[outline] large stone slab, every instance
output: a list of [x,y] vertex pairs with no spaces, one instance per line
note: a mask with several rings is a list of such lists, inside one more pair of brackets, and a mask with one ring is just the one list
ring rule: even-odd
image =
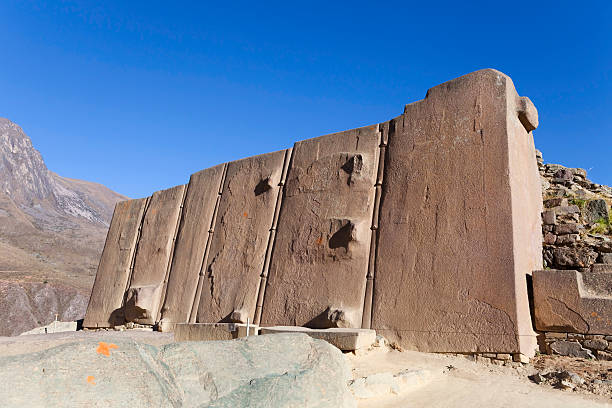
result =
[[197,322],[237,322],[246,323],[248,318],[252,324],[254,318],[260,281],[270,232],[272,225],[286,151],[277,151],[228,163],[227,170],[214,228],[210,250],[205,262],[203,284],[197,314]]
[[346,360],[339,350],[325,342],[302,335],[295,335],[253,336],[240,340],[212,342],[186,342],[157,347],[127,341],[70,343],[39,352],[0,358],[0,397],[3,408],[29,407],[33,408],[62,407],[190,407],[215,408],[291,407],[344,408],[355,407],[355,402],[348,389],[347,382],[351,376]]
[[157,324],[159,311],[166,285],[167,276],[175,239],[185,188],[185,184],[168,189],[156,192],[152,196],[144,216],[141,234],[139,241],[131,279],[124,308],[126,320],[144,324]]
[[103,252],[101,257],[83,325],[87,327],[108,327],[123,324],[124,318],[122,307],[125,293],[130,275],[131,267],[137,240],[138,232],[145,208],[148,199],[125,200],[116,204]]
[[350,328],[309,329],[311,328],[292,326],[273,326],[269,327],[263,327],[259,330],[261,335],[269,334],[290,333],[303,333],[317,339],[324,340],[340,349],[344,351],[353,351],[361,349],[366,349],[372,346],[376,339],[376,332],[370,329]]
[[224,168],[223,164],[194,173],[190,178],[183,206],[183,211],[175,245],[174,253],[166,293],[165,302],[162,308],[161,326],[163,327],[177,323],[184,323],[188,322],[191,312],[203,262],[214,210],[219,194]]
[[[605,293],[606,284],[597,282],[597,277],[590,282],[594,287],[588,287],[583,279],[583,274],[573,270],[538,270],[533,273],[533,289],[535,312],[535,323],[538,330],[549,332],[567,332],[589,334],[599,334],[612,335],[612,293]],[[612,280],[612,275],[607,274]]]
[[541,232],[540,225],[541,191],[531,131],[537,126],[537,112],[528,99],[519,97],[509,77],[495,70],[483,70],[456,79],[430,89],[425,99],[406,106],[404,114],[390,122],[379,223],[374,290],[372,329],[408,349],[432,352],[503,352],[533,355],[536,343],[530,320],[526,276],[541,265]]
[[294,147],[291,164],[287,178],[265,295],[261,322],[262,326],[276,325],[309,326],[315,328],[342,327],[361,327],[361,321],[371,235],[370,231],[378,160],[379,133],[376,125],[297,142]]
[[176,342],[185,341],[200,341],[229,340],[239,338],[246,337],[248,332],[249,336],[259,335],[259,327],[251,324],[249,325],[237,323],[180,323],[175,325],[174,330],[174,338]]

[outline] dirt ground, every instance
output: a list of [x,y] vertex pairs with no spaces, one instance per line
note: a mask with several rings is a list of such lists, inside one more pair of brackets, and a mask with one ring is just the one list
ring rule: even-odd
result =
[[[363,352],[345,354],[354,378],[367,377],[377,373],[397,373],[407,369],[428,372],[428,379],[425,383],[403,390],[399,394],[382,393],[371,398],[357,400],[358,408],[415,407],[467,407],[471,408],[518,407],[612,407],[612,393],[605,382],[612,374],[612,361],[590,361],[581,359],[553,356],[538,356],[529,365],[516,368],[471,361],[462,356],[421,353],[412,351],[398,351],[383,346]],[[69,342],[95,339],[105,340],[130,338],[137,341],[158,346],[173,342],[172,333],[130,330],[122,331],[72,332],[11,337],[0,337],[0,356],[34,352]],[[527,377],[536,373],[544,374],[564,370],[571,371],[584,379],[585,384],[574,389],[558,390],[547,381],[537,385]],[[602,384],[593,384],[598,379]]]
[[381,348],[356,355],[347,354],[347,357],[351,363],[354,377],[361,377],[383,372],[397,373],[404,369],[419,369],[429,371],[431,380],[425,384],[398,395],[388,394],[377,398],[358,400],[358,408],[413,407],[468,407],[472,408],[497,407],[603,407],[612,406],[611,393],[600,395],[594,394],[586,389],[566,390],[557,389],[547,383],[536,384],[527,377],[538,372],[547,372],[547,370],[566,370],[574,372],[586,379],[607,374],[612,366],[611,362],[600,362],[544,356],[536,358],[532,364],[516,368],[473,362],[462,356],[421,353],[410,351],[399,351]]
[[592,394],[604,396],[612,403],[612,361],[589,360],[580,358],[546,355],[542,355],[532,359],[531,364],[535,370],[542,374],[553,372],[561,372],[565,371],[577,374],[585,382],[576,386],[574,392],[585,394]]

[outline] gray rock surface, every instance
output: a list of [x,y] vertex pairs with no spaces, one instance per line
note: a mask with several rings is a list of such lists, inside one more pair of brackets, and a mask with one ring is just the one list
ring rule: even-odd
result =
[[257,336],[234,341],[173,343],[159,348],[130,341],[69,343],[44,351],[0,358],[0,394],[3,407],[132,407],[354,407],[355,403],[348,390],[347,381],[350,375],[346,361],[340,351],[327,343],[304,335]]
[[594,357],[591,351],[582,347],[580,343],[572,341],[558,341],[551,344],[551,349],[556,353],[565,356],[577,357],[582,358],[594,358]]
[[587,202],[583,211],[584,217],[588,223],[592,223],[596,222],[601,219],[608,220],[609,216],[609,212],[607,202],[602,199],[595,199]]

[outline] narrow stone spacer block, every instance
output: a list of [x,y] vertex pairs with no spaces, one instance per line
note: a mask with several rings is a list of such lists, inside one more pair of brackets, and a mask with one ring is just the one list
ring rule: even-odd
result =
[[[229,340],[239,338],[246,337],[247,331],[247,324],[227,323],[181,323],[174,326],[174,338],[176,342],[185,341],[200,341]],[[255,325],[250,325],[249,330],[249,336],[257,335],[259,331],[259,327]]]
[[289,333],[304,333],[314,338],[326,341],[343,351],[352,351],[370,347],[376,340],[376,334],[375,330],[368,329],[348,328],[311,329],[310,328],[295,326],[275,326],[271,327],[262,327],[260,333],[262,335],[268,334]]
[[515,362],[519,362],[525,364],[529,364],[530,360],[529,357],[521,353],[517,353],[513,354],[513,359]]

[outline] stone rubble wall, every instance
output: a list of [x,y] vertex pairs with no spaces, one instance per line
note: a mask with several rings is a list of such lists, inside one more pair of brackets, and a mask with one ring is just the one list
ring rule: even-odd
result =
[[491,364],[500,366],[504,366],[516,368],[520,367],[525,364],[530,360],[525,356],[519,353],[514,354],[504,353],[470,353],[463,356],[469,360],[474,361],[478,363]]
[[536,343],[529,310],[527,275],[541,267],[541,192],[532,131],[538,126],[537,111],[529,99],[518,95],[509,76],[487,68],[431,88],[424,99],[406,106],[403,114],[386,122],[298,142],[290,149],[224,164],[193,174],[188,184],[157,192],[145,200],[117,206],[83,326],[90,328],[118,327],[126,322],[152,325],[164,332],[181,323],[246,323],[247,319],[262,326],[293,325],[315,328],[350,327],[372,328],[406,349],[434,352],[533,354]]
[[612,263],[612,229],[610,208],[612,204],[612,188],[594,183],[587,179],[587,171],[577,168],[569,168],[556,164],[544,164],[541,152],[537,152],[538,167],[541,175],[544,210],[542,214],[543,248],[544,267],[552,269],[573,269],[583,272],[590,272],[596,263]]
[[585,169],[569,168],[556,164],[545,164],[541,153],[537,151],[537,160],[541,177],[544,209],[542,213],[543,259],[545,270],[533,272],[533,297],[536,328],[541,332],[540,352],[585,358],[612,359],[612,218],[610,210],[612,203],[612,188],[589,181]]
[[576,333],[546,332],[544,335],[544,343],[541,347],[546,354],[557,354],[567,356],[582,358],[595,358],[599,360],[612,360],[612,336],[608,335],[587,335]]

